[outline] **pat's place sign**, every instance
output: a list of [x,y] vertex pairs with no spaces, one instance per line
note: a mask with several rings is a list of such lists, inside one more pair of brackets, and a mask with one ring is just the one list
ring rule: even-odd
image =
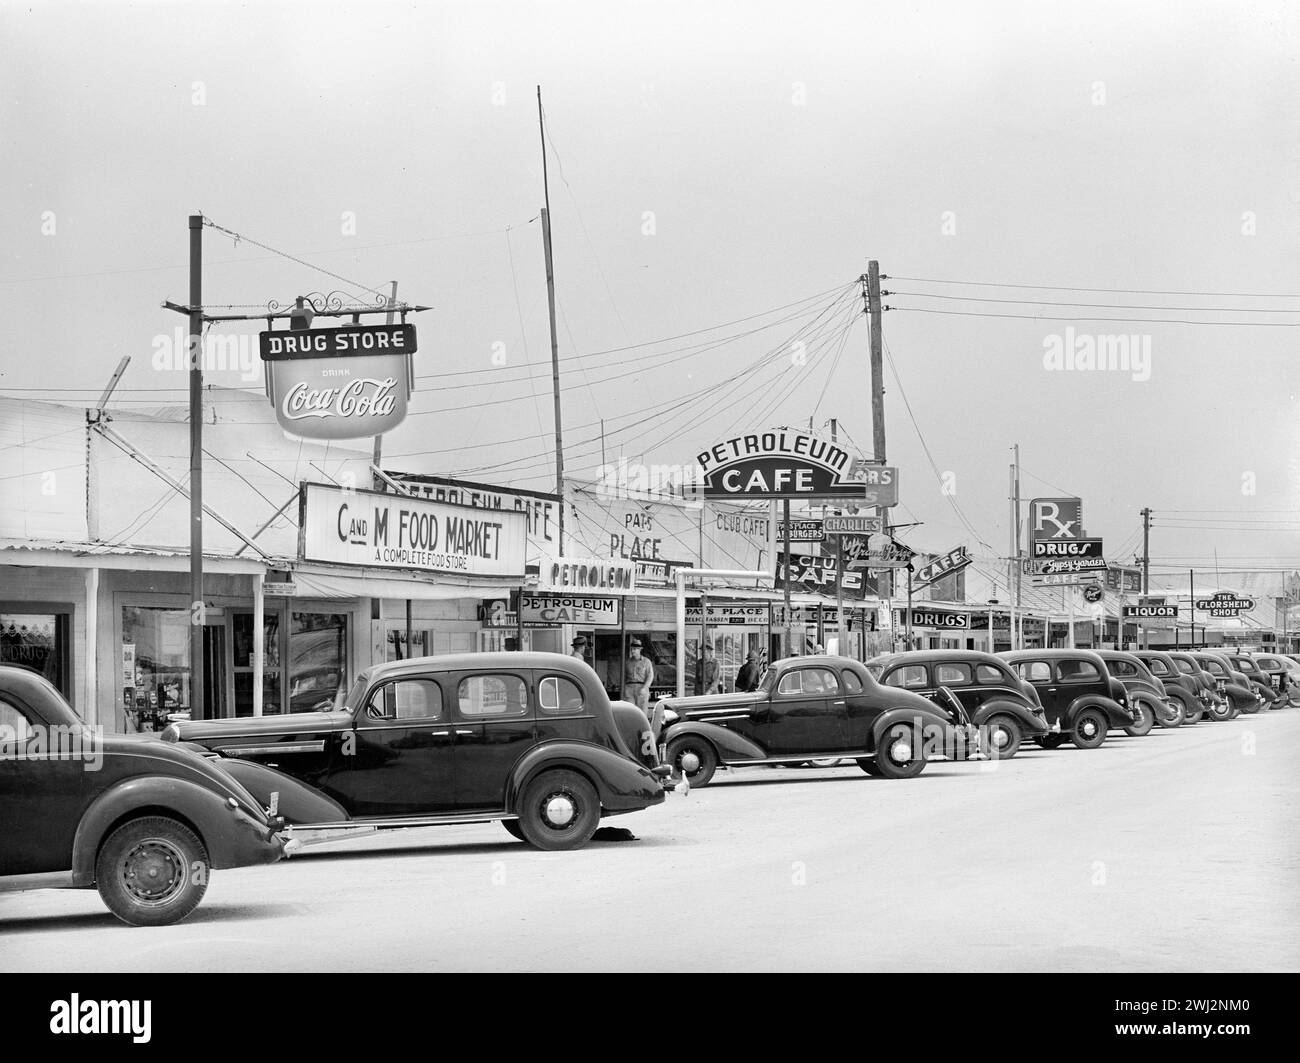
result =
[[379,435],[390,431],[404,421],[413,380],[412,357],[416,350],[416,333],[414,325],[396,324],[260,332],[259,347],[265,370],[266,388],[281,428],[296,435],[317,439],[342,439]]

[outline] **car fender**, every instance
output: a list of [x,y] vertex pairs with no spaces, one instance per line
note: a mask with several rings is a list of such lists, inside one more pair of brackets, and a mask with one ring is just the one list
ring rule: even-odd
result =
[[612,812],[638,810],[663,801],[665,792],[659,779],[647,768],[604,746],[570,741],[558,741],[537,746],[527,752],[515,765],[506,786],[505,805],[507,812],[517,813],[521,796],[531,780],[543,771],[553,769],[569,769],[586,777],[596,789],[603,810]]
[[1110,698],[1100,695],[1082,695],[1070,704],[1064,716],[1065,729],[1073,730],[1077,716],[1086,708],[1099,708],[1107,718],[1109,728],[1121,728],[1130,726],[1135,722],[1132,714],[1126,709]]
[[688,735],[695,735],[707,740],[717,753],[720,764],[743,761],[768,759],[769,753],[755,742],[721,726],[703,721],[684,720],[673,724],[664,732],[661,740],[665,745],[680,737]]
[[242,758],[232,757],[219,759],[215,764],[243,786],[265,808],[271,808],[273,793],[278,793],[276,813],[291,825],[345,822],[351,818],[342,805],[316,788],[277,769],[258,762]]
[[255,818],[232,798],[225,798],[194,782],[169,776],[137,776],[119,782],[99,795],[84,812],[74,837],[72,868],[74,886],[91,886],[94,881],[94,867],[101,843],[118,822],[134,814],[169,816],[187,822],[198,834],[207,851],[210,867],[218,869],[274,862],[283,854],[277,834],[269,824]]
[[897,707],[885,710],[873,723],[871,737],[871,752],[878,750],[880,735],[890,726],[899,723],[904,723],[914,728],[919,724],[922,728],[935,727],[941,728],[945,746],[952,726],[951,721],[936,708],[932,710],[918,706],[910,707]]
[[1048,726],[1025,706],[1007,699],[993,699],[982,703],[973,716],[973,722],[978,726],[984,726],[994,715],[1009,715],[1019,723],[1027,737],[1049,734]]

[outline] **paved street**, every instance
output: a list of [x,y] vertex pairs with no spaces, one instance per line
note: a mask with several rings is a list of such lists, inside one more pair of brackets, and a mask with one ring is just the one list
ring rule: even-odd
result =
[[218,872],[201,907],[185,923],[162,929],[124,928],[87,892],[0,894],[0,970],[96,971],[529,970],[1289,970],[1300,968],[1297,885],[1300,880],[1300,709],[1133,738],[1113,734],[1100,751],[1030,749],[992,772],[975,765],[932,764],[921,778],[903,783],[868,778],[855,766],[824,770],[764,769],[718,774],[715,784],[648,812],[609,822],[631,828],[642,839],[547,855],[514,841],[497,825],[388,834],[321,846],[278,866]]

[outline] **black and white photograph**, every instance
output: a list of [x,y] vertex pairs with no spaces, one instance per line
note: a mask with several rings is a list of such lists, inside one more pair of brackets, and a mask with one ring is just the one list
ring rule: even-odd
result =
[[[1032,1020],[1098,1045],[1252,1041],[1269,1025],[1263,993],[1300,967],[1300,11],[1295,1],[622,0],[0,0],[0,963],[0,986],[38,985],[32,1028],[62,1044],[182,1044],[202,1029],[177,1008],[239,998],[281,1045],[283,1014],[315,1010],[329,975],[362,1000],[369,975],[655,975],[644,990],[525,988],[550,1032],[621,1011],[624,991],[659,1025],[647,1048],[686,1049],[664,1008],[680,975],[866,974],[893,1000],[892,976],[917,976],[907,1023],[986,1035]],[[406,982],[407,1009],[455,984]],[[715,1004],[692,1015],[703,1032],[731,1009]]]

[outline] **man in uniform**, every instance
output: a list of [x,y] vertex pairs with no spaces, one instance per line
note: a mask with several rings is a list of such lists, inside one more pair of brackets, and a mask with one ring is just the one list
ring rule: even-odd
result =
[[623,699],[631,702],[644,711],[648,712],[649,694],[654,675],[654,668],[650,661],[641,655],[641,640],[637,637],[632,637],[629,643],[629,655],[626,663]]

